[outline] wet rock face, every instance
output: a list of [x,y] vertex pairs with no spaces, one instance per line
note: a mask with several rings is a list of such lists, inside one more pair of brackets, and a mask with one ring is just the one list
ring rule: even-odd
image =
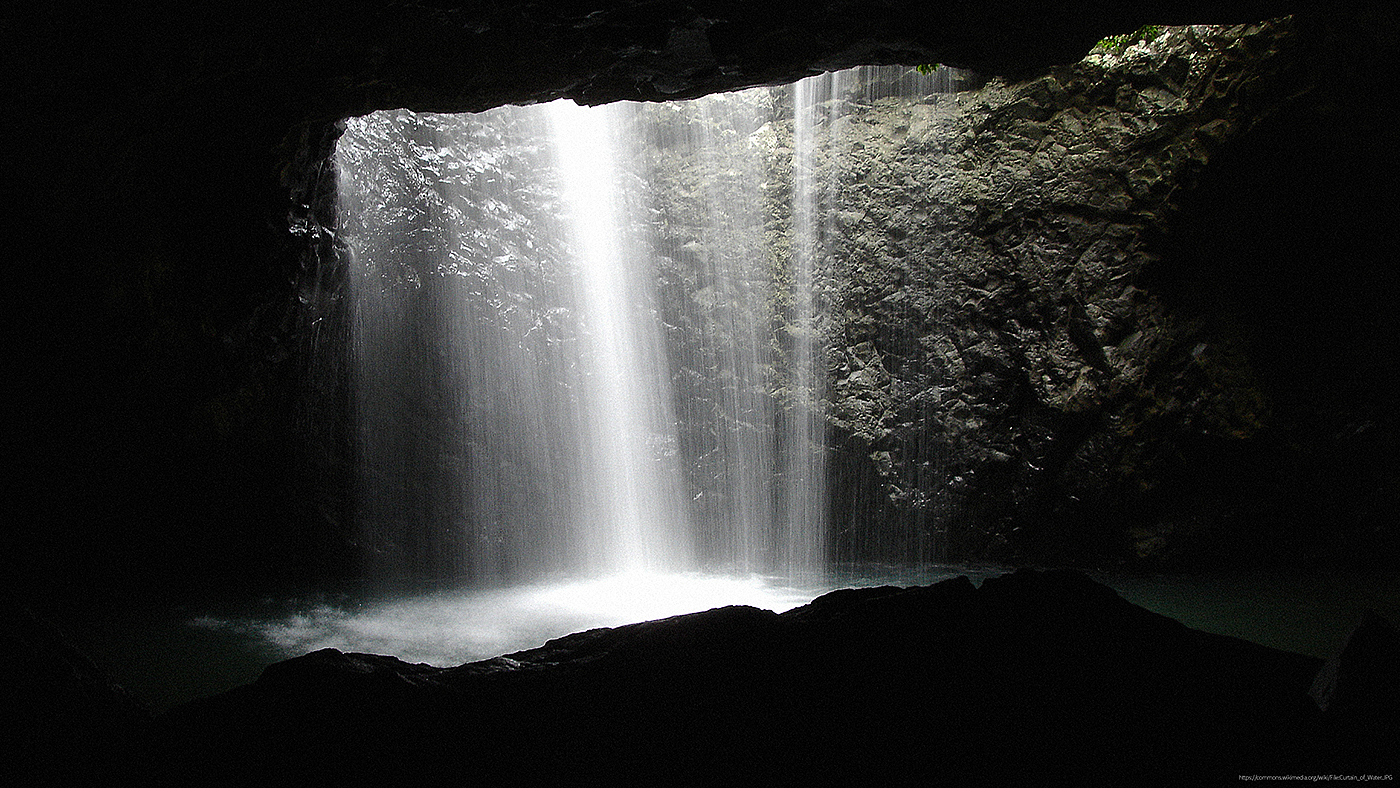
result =
[[1292,31],[1282,26],[1238,28],[1178,28],[1122,57],[1098,56],[1027,82],[991,84],[981,90],[907,107],[877,104],[852,113],[849,147],[832,160],[845,187],[829,206],[839,238],[830,257],[835,421],[855,447],[868,447],[893,506],[941,529],[954,555],[979,554],[1061,509],[1090,499],[1094,506],[1117,503],[1157,483],[1161,464],[1178,442],[1199,438],[1245,440],[1260,430],[1266,406],[1240,348],[1203,341],[1143,283],[1143,271],[1160,262],[1176,196],[1187,192],[1212,155],[1255,111],[1238,86],[1280,80]]
[[[1169,563],[1201,550],[1241,524],[1240,508],[1269,509],[1258,501],[1260,478],[1280,469],[1270,456],[1287,427],[1277,415],[1295,399],[1272,371],[1268,338],[1243,334],[1180,294],[1212,290],[1203,267],[1249,265],[1199,248],[1186,255],[1177,241],[1184,204],[1203,220],[1192,192],[1217,155],[1257,145],[1249,131],[1290,95],[1327,90],[1306,79],[1300,33],[1286,23],[1219,28],[1170,28],[1156,41],[1018,82],[995,81],[980,90],[904,105],[880,101],[850,108],[825,166],[839,186],[822,208],[830,224],[823,296],[830,302],[831,417],[846,464],[875,471],[878,489],[867,490],[850,532],[880,532],[889,545],[913,544],[927,531],[953,557],[1069,558],[1076,553]],[[1268,199],[1254,192],[1235,199]]]
[[[1239,138],[1281,92],[1296,87],[1297,35],[1290,23],[1233,27],[1170,28],[1150,45],[1093,57],[1031,80],[937,94],[900,95],[898,75],[867,70],[854,89],[818,107],[810,188],[819,194],[818,290],[828,377],[824,394],[835,447],[831,486],[836,559],[913,560],[1096,555],[1161,560],[1204,529],[1220,527],[1228,511],[1194,519],[1200,499],[1169,512],[1151,497],[1164,485],[1183,495],[1174,463],[1247,445],[1267,428],[1269,402],[1243,343],[1227,332],[1204,330],[1194,315],[1160,298],[1148,273],[1173,267],[1168,240],[1180,205],[1216,153]],[[755,412],[781,412],[785,386],[781,358],[788,335],[803,331],[761,284],[784,293],[785,261],[793,252],[794,128],[781,92],[756,91],[693,108],[647,108],[652,138],[640,144],[636,157],[648,163],[662,292],[681,426],[697,460],[689,466],[697,501],[724,495],[723,471],[705,465],[715,430],[700,413],[746,397],[776,399]],[[733,313],[768,316],[747,329],[768,336],[764,368],[750,379],[717,377],[714,360],[753,352]],[[715,274],[718,253],[736,258],[721,268],[759,282],[757,294]],[[707,138],[722,154],[697,155],[684,141]],[[774,428],[760,420],[742,426],[763,436]],[[744,216],[708,216],[719,204]],[[730,227],[725,239],[707,220]],[[1210,466],[1185,485],[1219,471]],[[731,117],[757,118],[746,127]]]

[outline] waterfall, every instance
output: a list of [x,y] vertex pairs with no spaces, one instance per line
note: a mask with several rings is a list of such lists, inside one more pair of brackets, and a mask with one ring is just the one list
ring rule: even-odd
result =
[[775,386],[770,317],[775,291],[773,254],[765,236],[766,182],[786,182],[786,177],[772,179],[760,140],[775,107],[767,91],[747,91],[703,100],[648,107],[652,150],[653,211],[667,219],[654,233],[654,263],[681,290],[666,317],[678,381],[680,423],[693,493],[692,503],[703,559],[709,567],[740,573],[782,571],[776,560],[781,537],[774,529],[782,489],[774,424],[780,407],[771,393]]
[[825,108],[828,133],[854,72],[826,73],[800,81],[794,88],[792,244],[790,279],[791,293],[789,384],[790,403],[783,436],[786,503],[784,510],[784,562],[789,571],[803,574],[821,570],[825,563],[826,514],[825,507],[826,449],[823,386],[826,377],[818,302],[817,281],[825,231],[822,203],[830,201],[822,192],[832,184],[821,179],[815,160],[819,152],[820,116]]
[[580,474],[592,483],[594,508],[580,518],[588,524],[581,547],[590,557],[589,568],[619,572],[687,569],[691,551],[678,470],[667,460],[677,442],[668,375],[659,353],[659,329],[651,307],[650,279],[637,263],[639,252],[628,236],[616,169],[618,155],[612,140],[617,124],[613,118],[626,107],[584,108],[562,101],[546,106],[571,236],[575,239],[589,352],[594,365],[583,393],[588,441]]
[[490,587],[550,578],[693,570],[811,577],[825,571],[830,555],[827,518],[828,276],[831,207],[841,186],[835,166],[845,109],[879,82],[933,89],[905,68],[813,76],[793,87],[761,88],[678,103],[584,108],[565,102],[457,116],[383,112],[349,120],[337,149],[341,255],[347,266],[356,522],[366,574]]

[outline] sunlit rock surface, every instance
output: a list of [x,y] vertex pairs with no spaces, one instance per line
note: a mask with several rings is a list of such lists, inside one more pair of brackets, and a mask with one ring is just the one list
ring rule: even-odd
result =
[[[1179,277],[1165,242],[1184,200],[1216,154],[1266,109],[1258,98],[1296,85],[1296,32],[1285,25],[1173,29],[1120,55],[1097,55],[1038,77],[903,106],[878,102],[851,110],[827,164],[842,185],[824,208],[835,216],[827,296],[833,309],[833,418],[848,440],[840,449],[853,465],[867,454],[881,483],[865,495],[865,533],[892,519],[936,530],[951,555],[1075,552],[1093,544],[1160,558],[1178,546],[1130,536],[1135,518],[1172,522],[1181,529],[1219,527],[1223,508],[1187,523],[1211,492],[1178,487],[1171,508],[1153,498],[1156,486],[1181,461],[1210,463],[1264,431],[1269,406],[1242,342],[1225,332],[1203,330],[1197,318],[1159,295],[1157,281]],[[1222,463],[1212,473],[1236,472]]]
[[1074,573],[1022,571],[974,585],[965,578],[909,589],[886,587],[835,592],[782,614],[740,606],[563,637],[543,647],[445,670],[328,649],[274,665],[254,684],[174,711],[143,766],[176,782],[287,784],[459,783],[470,778],[489,784],[698,783],[924,784],[928,781],[993,781],[1027,773],[1088,784],[1179,784],[1256,773],[1311,773],[1344,767],[1319,746],[1326,722],[1307,692],[1320,661],[1193,630],[1124,602],[1113,591]]

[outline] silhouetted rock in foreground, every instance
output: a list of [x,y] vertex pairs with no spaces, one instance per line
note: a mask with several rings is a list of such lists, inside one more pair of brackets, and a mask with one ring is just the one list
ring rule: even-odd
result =
[[1194,630],[1125,602],[1115,592],[1074,572],[1023,570],[973,586],[966,577],[910,589],[885,587],[834,592],[782,615],[742,606],[563,637],[535,650],[447,669],[327,649],[269,667],[258,682],[174,711],[138,769],[180,784],[689,784],[968,784],[1026,777],[1079,784],[1195,784],[1202,780],[1234,783],[1240,774],[1311,773],[1342,768],[1320,743],[1330,738],[1325,716],[1307,693],[1321,661]]
[[53,624],[20,604],[0,594],[0,711],[0,781],[7,785],[83,785],[90,775],[105,775],[129,758],[133,748],[147,735],[152,714],[131,694],[115,684]]
[[1310,694],[1324,712],[1329,759],[1353,765],[1354,770],[1381,774],[1392,773],[1400,758],[1400,634],[1393,625],[1372,611],[1351,633],[1337,655],[1327,661],[1315,678]]

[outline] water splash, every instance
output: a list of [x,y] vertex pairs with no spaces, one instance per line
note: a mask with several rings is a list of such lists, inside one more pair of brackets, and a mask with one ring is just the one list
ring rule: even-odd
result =
[[[837,583],[790,585],[784,579],[754,575],[723,577],[693,573],[636,572],[553,584],[527,584],[501,589],[456,589],[424,594],[347,600],[277,600],[278,610],[243,616],[204,615],[185,622],[200,629],[235,632],[267,651],[267,659],[282,659],[329,647],[348,652],[392,654],[406,661],[448,667],[539,646],[550,639],[587,629],[616,626],[695,612],[725,605],[745,605],[783,613],[835,588]],[[841,586],[931,583],[964,573],[977,578],[1002,573],[998,570],[969,571],[966,567],[927,567],[917,574],[865,574],[840,577]]]

